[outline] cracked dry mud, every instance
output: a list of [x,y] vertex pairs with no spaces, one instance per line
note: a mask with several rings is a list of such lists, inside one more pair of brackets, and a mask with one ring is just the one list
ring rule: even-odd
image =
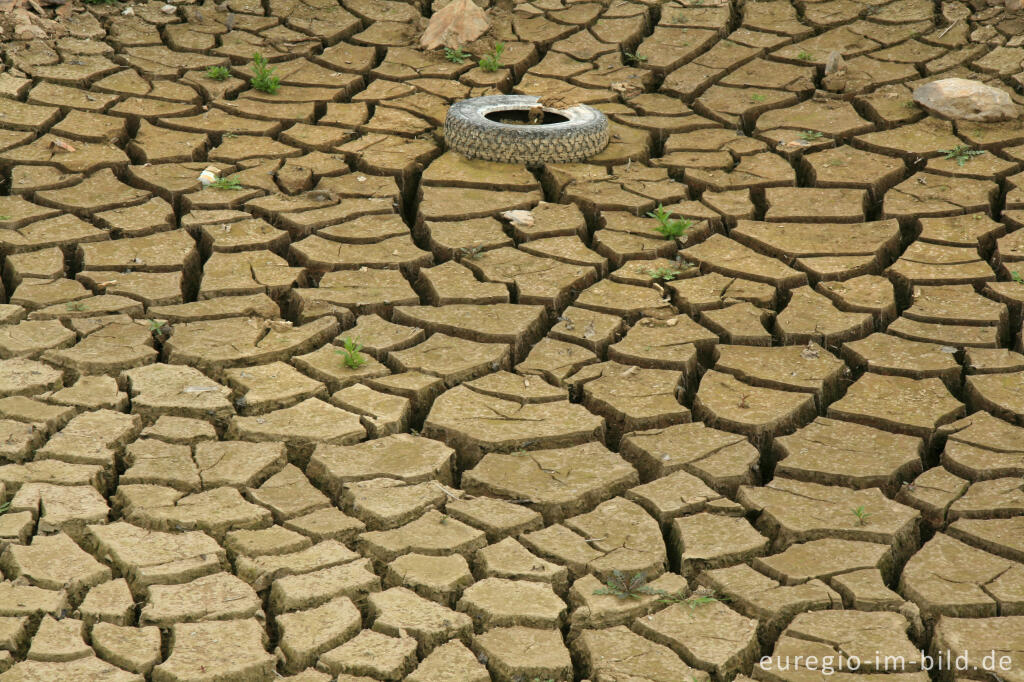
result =
[[[992,680],[985,654],[1003,656],[996,680],[1024,681],[1024,283],[1024,124],[940,121],[912,103],[914,87],[945,76],[980,79],[1023,103],[1024,20],[997,0],[479,0],[493,27],[461,63],[418,49],[418,33],[449,0],[139,0],[67,6],[49,38],[21,39],[4,23],[0,82],[0,682],[90,680],[173,682],[355,681],[468,682],[808,682],[824,674],[761,664],[761,657],[860,656],[865,665],[836,679],[904,682]],[[610,145],[585,163],[523,167],[469,160],[444,147],[442,123],[451,102],[501,92],[593,104],[610,118]],[[251,87],[249,62],[259,50],[282,80],[274,95]],[[649,213],[659,205],[691,225],[684,235],[667,239]],[[927,671],[923,655],[949,651],[970,661],[964,671]],[[197,177],[211,164],[237,188],[202,187]],[[499,40],[506,45],[495,73],[476,64]],[[834,51],[846,60],[843,77],[823,76]],[[363,362],[343,361],[352,342]],[[533,222],[502,216],[529,210]]]

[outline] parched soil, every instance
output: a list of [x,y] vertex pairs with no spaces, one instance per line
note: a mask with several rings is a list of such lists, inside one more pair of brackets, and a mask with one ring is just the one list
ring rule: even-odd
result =
[[[954,123],[928,115],[910,97],[915,86],[945,76],[983,80],[1024,105],[1024,15],[995,0],[481,0],[492,29],[458,56],[419,50],[419,33],[450,0],[139,0],[43,8],[54,21],[28,25],[37,3],[0,15],[0,681],[295,682],[803,682],[825,679],[824,660],[862,663],[835,680],[1024,681],[1024,122]],[[610,145],[587,162],[531,168],[466,159],[444,146],[443,123],[451,102],[501,92],[596,106],[610,118]],[[253,52],[266,57],[281,83],[273,94],[250,83]],[[660,206],[689,227],[674,238],[649,213]],[[230,182],[204,188],[198,177],[209,165]],[[503,42],[496,72],[477,64]]]

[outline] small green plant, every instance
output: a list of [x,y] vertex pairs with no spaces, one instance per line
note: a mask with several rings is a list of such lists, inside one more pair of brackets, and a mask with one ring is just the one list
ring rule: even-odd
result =
[[750,101],[753,103],[761,103],[766,101],[767,97],[762,94],[752,94],[750,97]]
[[342,361],[345,366],[351,369],[358,369],[366,363],[366,359],[360,352],[363,347],[350,338],[346,337],[343,341],[343,348],[335,352],[342,356]]
[[74,302],[70,302],[66,303],[66,309],[69,311],[84,311],[87,309],[85,303],[78,301]]
[[229,177],[222,177],[218,178],[208,186],[214,189],[229,190],[239,190],[243,189],[241,183],[233,176]]
[[713,603],[722,601],[722,599],[713,595],[697,595],[686,599],[683,603],[687,604],[692,609]]
[[799,133],[799,139],[806,141],[813,141],[819,139],[823,137],[823,133],[816,131],[806,130]]
[[148,328],[152,335],[158,337],[165,336],[168,331],[168,326],[167,322],[163,320],[147,319]]
[[974,158],[985,153],[985,150],[975,150],[966,145],[958,145],[948,150],[938,150],[945,155],[943,159],[956,161],[958,166],[962,167]]
[[702,586],[697,588],[695,592],[689,595],[684,591],[672,593],[661,591],[661,596],[657,602],[667,604],[687,604],[692,610],[715,602],[724,602],[730,600],[726,597],[722,596],[718,596],[711,590]]
[[905,108],[909,109],[913,109],[917,107],[917,103],[912,100],[907,100],[909,101],[904,102],[902,106]]
[[9,220],[13,217],[9,215],[0,215],[0,221],[4,221]]
[[463,64],[471,55],[462,51],[461,48],[446,48],[444,50],[445,59],[452,63]]
[[99,5],[111,5],[115,4],[118,0],[83,0],[84,4]]
[[274,68],[268,66],[267,60],[257,51],[253,56],[252,70],[254,75],[250,81],[252,88],[271,94],[276,94],[280,84],[280,79],[273,75]]
[[500,58],[504,51],[506,45],[502,42],[496,42],[492,53],[484,56],[479,60],[478,65],[484,72],[496,72],[501,66]]
[[797,58],[804,61],[809,61],[814,59],[813,55],[806,51],[802,51],[798,53]]
[[624,57],[627,62],[635,64],[639,64],[647,61],[649,57],[626,51],[623,52]]
[[651,595],[664,595],[663,591],[652,588],[647,584],[646,577],[643,573],[636,573],[629,579],[619,570],[614,570],[612,576],[605,581],[605,586],[594,591],[594,595],[610,595],[622,599],[639,599]]
[[2,504],[0,504],[0,515],[4,514],[5,513],[10,509],[11,505],[11,501],[9,501]]
[[[662,267],[655,269],[647,269],[642,272],[655,280],[672,281],[681,273],[683,268],[677,267]],[[692,267],[688,262],[684,265]]]
[[867,512],[864,506],[862,505],[852,509],[852,512],[856,518],[857,525],[862,526],[866,526],[869,518],[872,514]]
[[666,211],[660,203],[654,211],[648,213],[647,216],[655,218],[659,224],[654,229],[668,239],[678,238],[683,236],[692,225],[692,221],[685,219],[673,219],[670,212]]
[[1024,276],[1022,276],[1021,272],[1016,270],[1010,272],[1011,277],[1013,282],[1019,284],[1024,285]]
[[230,71],[226,66],[211,66],[206,70],[205,75],[206,78],[218,81],[222,81],[226,80],[231,76]]
[[461,257],[476,260],[480,258],[483,253],[483,246],[474,246],[472,247],[460,247],[459,252],[460,250]]

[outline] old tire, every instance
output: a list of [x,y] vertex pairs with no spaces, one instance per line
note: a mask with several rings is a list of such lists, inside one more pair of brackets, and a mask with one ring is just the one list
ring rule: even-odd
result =
[[502,112],[522,116],[538,103],[538,97],[522,95],[497,95],[474,98],[455,103],[448,110],[445,125],[445,139],[449,149],[456,151],[469,158],[516,164],[536,165],[582,161],[599,153],[607,146],[609,138],[608,120],[603,113],[585,104],[563,109],[543,107],[547,118],[565,120],[539,125],[520,125],[500,122],[487,117]]

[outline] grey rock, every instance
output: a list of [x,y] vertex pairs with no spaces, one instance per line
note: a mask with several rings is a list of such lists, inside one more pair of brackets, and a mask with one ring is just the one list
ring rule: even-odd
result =
[[988,122],[1009,120],[1018,118],[1019,112],[1007,93],[977,81],[958,78],[949,78],[931,82],[918,87],[913,92],[913,100],[930,113],[940,117],[955,120],[978,121]]

